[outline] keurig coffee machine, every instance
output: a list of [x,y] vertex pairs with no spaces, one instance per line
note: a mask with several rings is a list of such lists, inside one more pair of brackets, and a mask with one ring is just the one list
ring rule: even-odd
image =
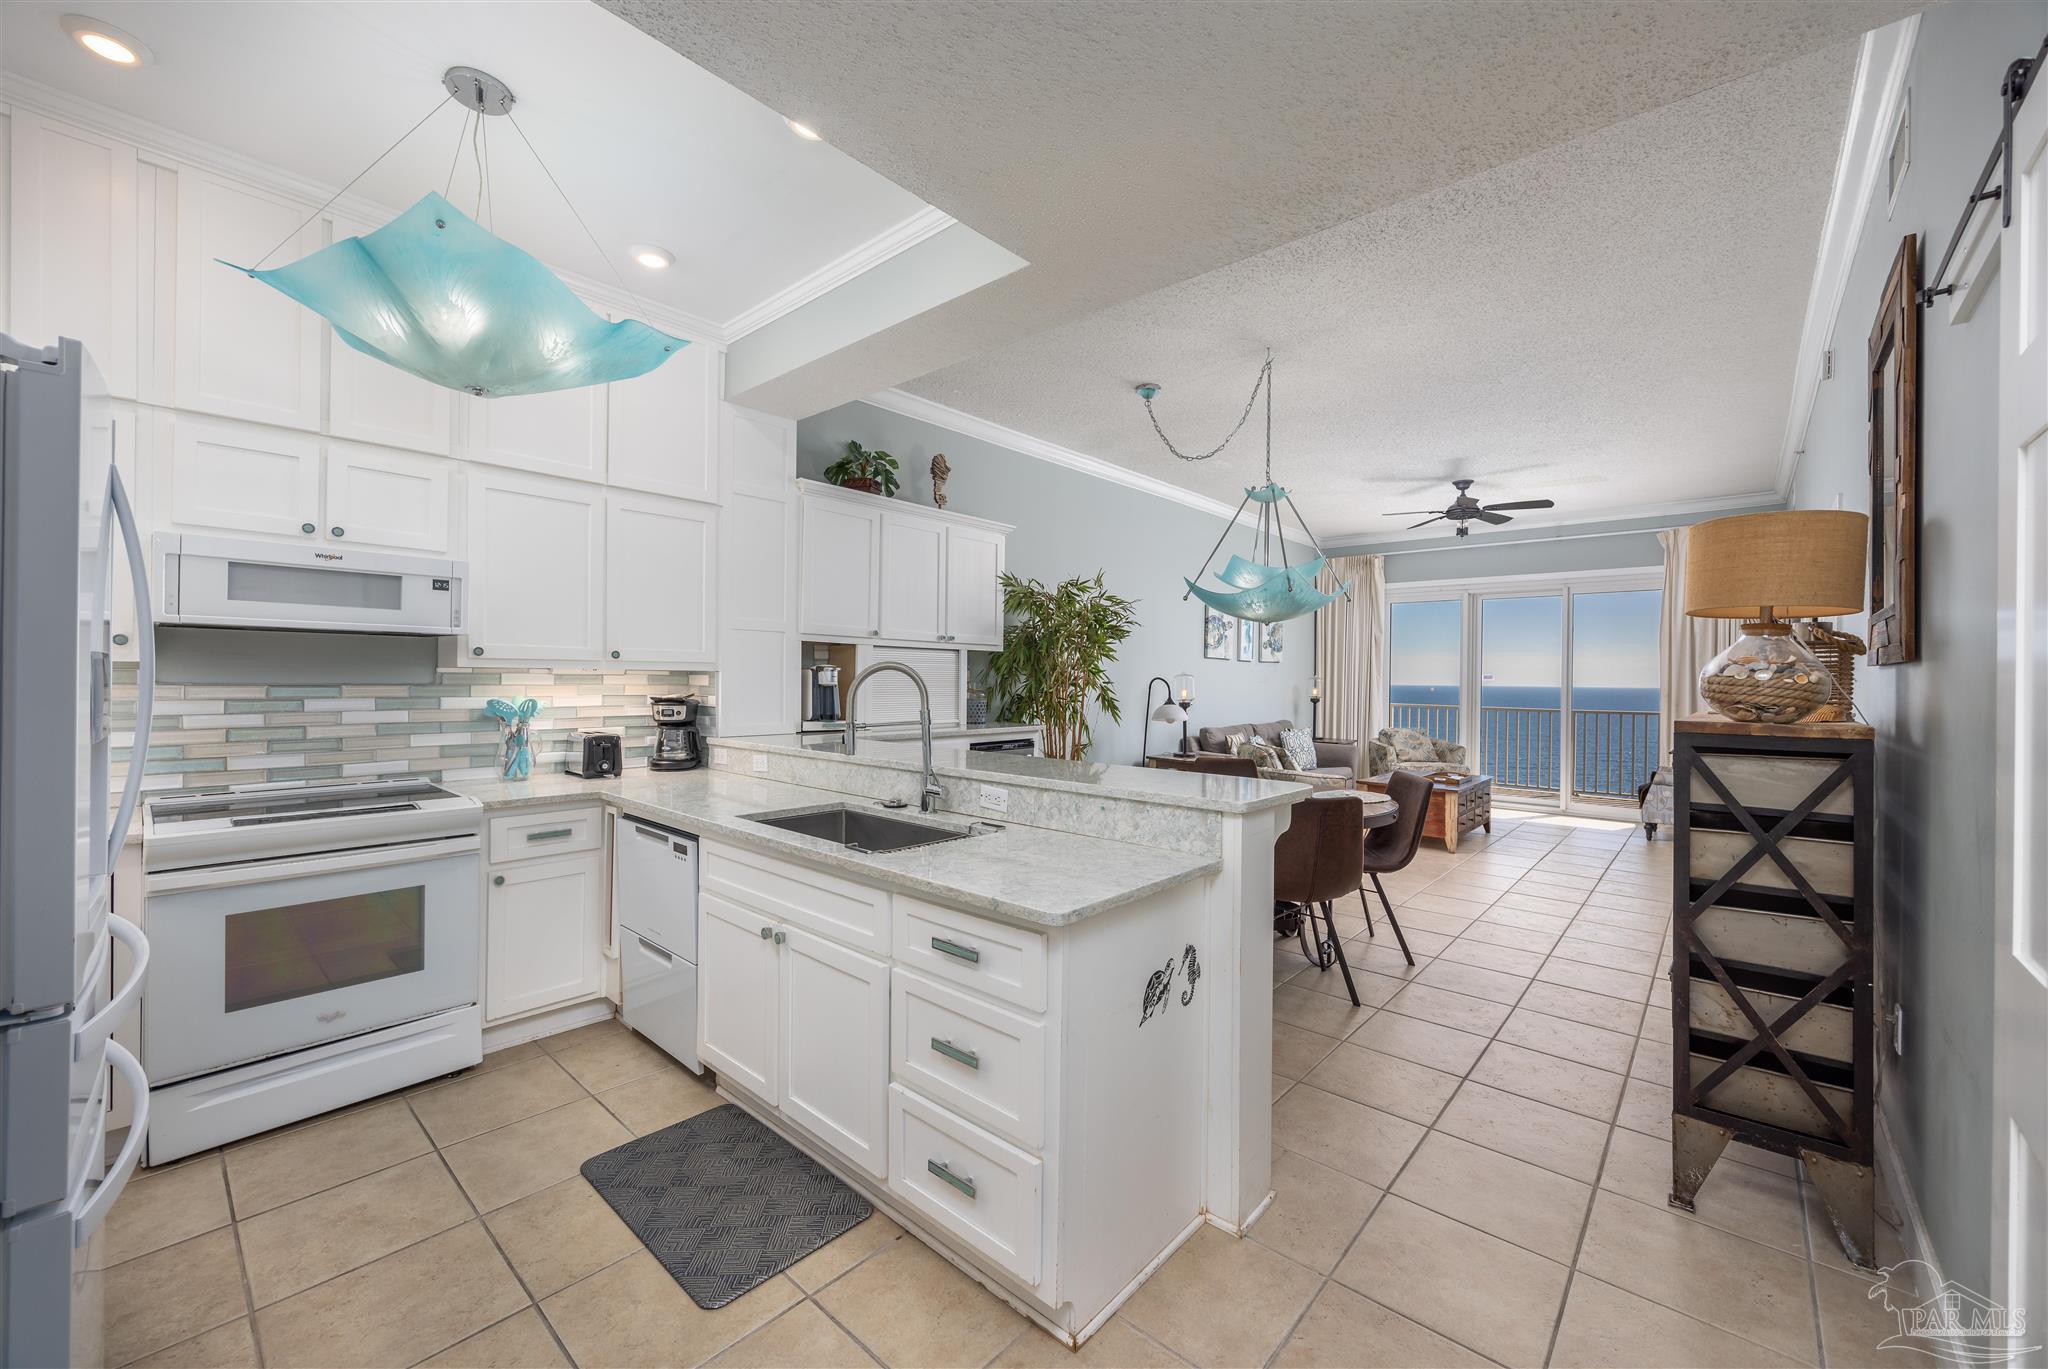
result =
[[703,748],[696,724],[699,704],[695,695],[649,696],[652,718],[657,730],[653,749],[648,762],[652,770],[684,770],[698,767],[702,762]]

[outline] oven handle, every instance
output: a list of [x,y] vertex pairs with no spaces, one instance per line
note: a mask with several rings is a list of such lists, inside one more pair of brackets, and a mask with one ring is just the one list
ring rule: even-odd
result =
[[436,841],[397,844],[297,858],[247,862],[236,865],[202,867],[186,870],[151,872],[145,887],[150,894],[229,887],[338,872],[410,864],[441,857],[477,852],[482,844],[476,834]]

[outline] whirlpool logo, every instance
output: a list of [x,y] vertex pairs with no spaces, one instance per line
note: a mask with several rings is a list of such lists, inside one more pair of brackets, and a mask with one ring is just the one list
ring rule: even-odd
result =
[[343,560],[344,556],[338,553],[318,552],[314,553],[315,558],[327,561],[338,562]]

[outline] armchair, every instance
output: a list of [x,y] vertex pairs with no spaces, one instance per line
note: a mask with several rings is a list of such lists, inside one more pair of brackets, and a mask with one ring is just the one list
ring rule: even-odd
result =
[[1384,728],[1369,743],[1370,775],[1379,775],[1402,770],[1425,772],[1444,770],[1469,771],[1467,747],[1433,738],[1420,731],[1404,728]]

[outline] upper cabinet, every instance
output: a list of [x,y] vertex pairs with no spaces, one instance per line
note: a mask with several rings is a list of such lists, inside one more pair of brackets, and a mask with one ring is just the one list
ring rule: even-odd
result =
[[468,472],[468,557],[471,569],[470,626],[466,647],[469,660],[524,660],[595,663],[604,660],[604,493],[595,486],[474,468]]
[[137,156],[133,146],[16,108],[12,114],[10,136],[9,277],[12,293],[12,334],[38,347],[70,335],[87,345],[114,396],[138,396],[137,275]]
[[325,225],[318,219],[300,229],[307,207],[187,167],[178,177],[175,396],[178,408],[318,432],[322,419],[324,321],[297,301],[221,262],[252,268],[269,253],[271,263],[288,262],[318,249],[325,241]]
[[796,619],[797,500],[794,479],[796,423],[722,403],[723,453],[718,610],[719,732],[729,736],[774,734],[796,730],[798,642]]
[[470,460],[595,482],[606,480],[607,386],[588,387],[493,399],[466,397],[467,438],[461,453]]
[[404,452],[329,441],[324,458],[325,498],[321,531],[329,539],[365,545],[445,554],[450,544],[450,490],[453,468],[446,460]]
[[158,413],[153,427],[158,438],[150,501],[156,523],[179,528],[259,534],[298,539],[319,536],[323,513],[319,439],[274,428]]
[[719,501],[718,439],[721,356],[714,348],[693,345],[683,348],[651,373],[609,386],[608,482],[612,485],[703,502]]
[[685,665],[710,664],[716,656],[715,616],[717,601],[717,510],[709,505],[613,491],[606,495],[606,638],[608,659],[648,664]]
[[800,481],[802,520],[799,624],[805,638],[930,643],[961,647],[1000,647],[1003,627],[999,578],[1004,571],[1008,525],[913,505],[897,505],[878,496],[844,491],[809,481]]

